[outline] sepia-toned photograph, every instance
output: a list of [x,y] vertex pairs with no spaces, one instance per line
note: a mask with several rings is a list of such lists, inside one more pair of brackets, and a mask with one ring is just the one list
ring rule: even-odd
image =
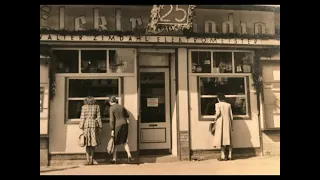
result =
[[40,175],[280,175],[280,5],[40,5]]

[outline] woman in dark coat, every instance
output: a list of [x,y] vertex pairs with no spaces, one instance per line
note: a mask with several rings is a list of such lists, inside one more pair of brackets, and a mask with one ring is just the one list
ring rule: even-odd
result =
[[117,149],[118,145],[124,145],[124,147],[127,153],[128,157],[128,162],[131,162],[132,159],[128,143],[128,123],[127,118],[129,118],[129,115],[127,111],[122,105],[118,104],[117,105],[117,101],[116,97],[112,96],[109,100],[111,107],[109,108],[110,120],[111,136],[115,137],[114,138],[114,147],[112,163],[116,163]]
[[86,149],[87,163],[84,165],[93,165],[93,159],[95,148],[99,146],[100,144],[99,132],[101,131],[102,127],[101,117],[100,113],[100,109],[99,105],[95,105],[96,100],[92,97],[88,97],[84,100],[84,104],[81,109],[81,113],[79,127],[83,132],[83,133],[86,138]]

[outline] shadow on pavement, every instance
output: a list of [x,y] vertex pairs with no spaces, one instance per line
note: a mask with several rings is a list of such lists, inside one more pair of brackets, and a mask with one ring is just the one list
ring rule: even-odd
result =
[[258,156],[238,156],[237,158],[237,156],[232,159],[234,160],[247,159],[253,158]]
[[43,173],[55,171],[59,171],[71,169],[79,168],[81,166],[72,166],[72,167],[58,168],[50,168],[41,170],[40,168],[40,173]]
[[119,159],[118,159],[116,164],[111,163],[111,159],[97,160],[95,164],[93,165],[124,165],[122,164],[131,165],[139,165],[144,163],[139,162],[139,160],[135,158],[134,158],[132,162],[128,163],[126,158],[121,158]]

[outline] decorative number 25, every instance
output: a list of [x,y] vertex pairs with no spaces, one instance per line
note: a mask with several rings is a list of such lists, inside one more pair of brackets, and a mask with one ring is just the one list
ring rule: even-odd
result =
[[[176,18],[174,19],[178,22],[183,22],[187,17],[187,13],[183,8],[179,8],[179,5],[176,5],[175,11],[179,11],[183,12],[184,15],[183,16],[181,19]],[[159,13],[159,19],[164,22],[170,22],[170,20],[169,19],[165,19],[166,17],[170,15],[173,10],[173,5],[170,5],[170,10],[162,16]],[[160,8],[163,9],[164,7],[164,5],[161,5]]]

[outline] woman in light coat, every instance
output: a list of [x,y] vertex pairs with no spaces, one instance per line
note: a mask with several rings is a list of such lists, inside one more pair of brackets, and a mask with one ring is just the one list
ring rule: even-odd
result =
[[95,150],[95,148],[99,146],[101,142],[99,136],[99,134],[102,128],[102,124],[101,120],[100,109],[99,105],[97,105],[95,99],[92,97],[88,97],[84,100],[84,104],[81,109],[81,113],[79,127],[83,132],[86,138],[86,143],[85,141],[86,147],[86,151],[87,161],[85,165],[93,165],[93,158]]
[[[232,158],[232,146],[231,135],[231,131],[233,131],[232,125],[233,117],[231,106],[230,104],[225,101],[226,99],[224,95],[222,94],[218,94],[218,103],[215,104],[216,117],[215,134],[214,132],[213,146],[217,148],[221,149],[221,157],[217,159],[220,161],[227,160],[231,160]],[[227,158],[225,154],[226,148],[230,149],[229,150],[228,156]]]

